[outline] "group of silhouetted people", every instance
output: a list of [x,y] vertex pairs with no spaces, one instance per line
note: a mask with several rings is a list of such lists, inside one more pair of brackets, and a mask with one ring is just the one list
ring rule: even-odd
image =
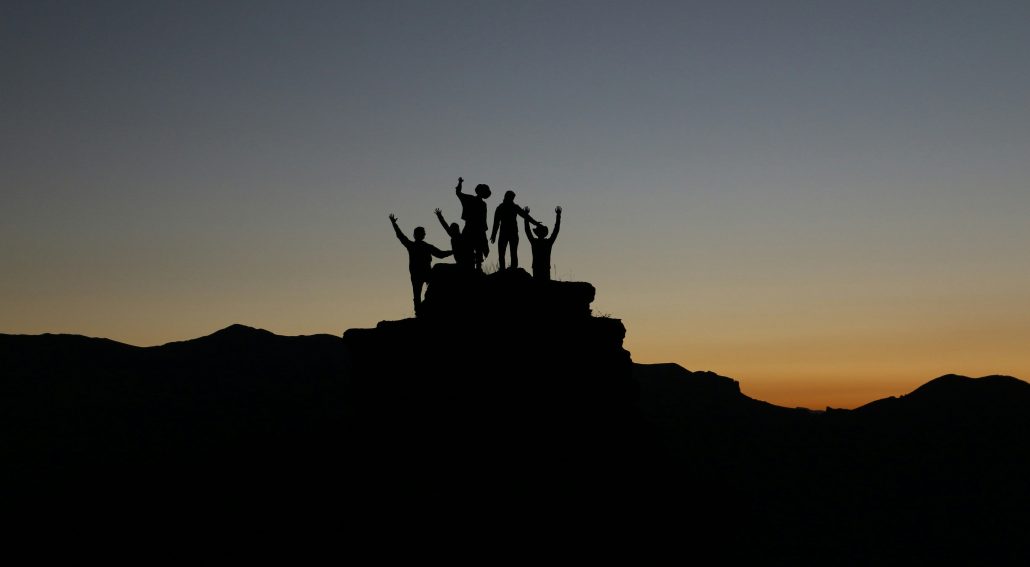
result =
[[[415,228],[413,233],[414,241],[406,237],[397,224],[397,217],[393,214],[388,215],[396,235],[408,252],[414,303],[416,314],[421,306],[422,288],[428,281],[433,257],[442,259],[453,255],[458,268],[481,272],[484,259],[489,255],[487,212],[486,199],[491,196],[491,190],[487,184],[477,184],[473,195],[462,192],[463,178],[459,178],[455,193],[462,205],[461,218],[464,222],[464,227],[460,229],[457,223],[447,224],[440,208],[434,209],[437,218],[450,238],[451,250],[441,250],[425,241],[426,230],[420,226]],[[538,280],[550,280],[550,252],[560,230],[562,207],[555,207],[556,218],[553,233],[548,237],[548,228],[530,216],[528,207],[519,206],[514,201],[516,192],[509,190],[495,210],[493,227],[489,242],[498,244],[499,251],[498,260],[499,270],[506,269],[506,252],[510,250],[511,268],[518,268],[518,217],[523,217],[526,235],[530,242],[533,254],[533,275]]]

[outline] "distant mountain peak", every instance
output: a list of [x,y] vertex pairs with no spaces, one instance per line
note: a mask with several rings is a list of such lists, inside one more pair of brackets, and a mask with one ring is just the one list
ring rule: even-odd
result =
[[886,398],[869,403],[859,408],[858,411],[911,411],[912,407],[931,408],[935,411],[943,411],[952,408],[1018,406],[1030,402],[1030,384],[1015,377],[1000,375],[992,375],[976,378],[954,374],[947,374],[927,382],[906,395]]
[[976,378],[953,374],[947,374],[934,379],[916,389],[905,397],[936,397],[942,395],[960,395],[966,392],[993,390],[1030,388],[1030,384],[1014,377],[1001,375],[993,375]]
[[263,336],[274,335],[269,331],[247,326],[239,323],[235,323],[215,332],[207,336],[212,337],[241,336],[246,336],[263,335]]
[[178,345],[218,345],[251,343],[255,341],[268,340],[279,336],[267,330],[247,326],[239,323],[236,323],[207,335],[188,340],[169,343],[165,346]]

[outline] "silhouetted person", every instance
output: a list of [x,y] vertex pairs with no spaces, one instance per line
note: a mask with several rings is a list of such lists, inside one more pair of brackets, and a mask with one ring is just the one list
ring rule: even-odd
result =
[[[548,230],[546,226],[539,225],[535,228],[536,238],[531,231],[529,220],[525,220],[525,231],[533,252],[533,261],[532,265],[534,278],[545,281],[550,280],[550,260],[552,247],[560,231],[562,207],[555,208],[556,217],[554,233],[548,238]],[[529,211],[528,207],[525,208],[527,215]]]
[[450,238],[451,247],[456,264],[463,269],[472,269],[473,265],[473,259],[471,251],[463,236],[457,223],[447,223],[443,216],[440,208],[436,208],[435,213],[439,221],[446,231]]
[[471,252],[475,269],[480,270],[484,258],[488,256],[489,250],[486,234],[488,228],[487,221],[487,210],[485,201],[491,194],[489,186],[485,184],[480,184],[475,187],[475,196],[462,193],[463,178],[459,177],[455,192],[462,205],[462,213],[461,217],[465,222],[462,233]]
[[389,217],[398,240],[406,247],[409,257],[409,269],[412,285],[414,308],[417,316],[421,305],[423,284],[427,283],[430,276],[432,257],[445,258],[451,255],[453,251],[443,251],[424,241],[426,233],[424,227],[416,227],[413,233],[414,241],[407,238],[397,224],[397,217],[391,213]]
[[542,224],[532,218],[525,209],[515,204],[514,199],[516,195],[514,191],[510,190],[505,193],[503,201],[495,208],[493,228],[490,240],[491,244],[496,242],[499,230],[500,238],[498,259],[500,271],[505,269],[505,257],[506,249],[510,244],[511,252],[511,267],[516,269],[519,265],[517,251],[519,239],[516,215],[522,216],[527,222],[531,222],[538,227]]

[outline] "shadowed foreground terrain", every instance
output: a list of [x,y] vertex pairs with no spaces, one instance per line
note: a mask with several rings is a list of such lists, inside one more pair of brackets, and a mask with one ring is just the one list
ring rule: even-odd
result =
[[964,557],[1016,563],[1027,554],[1030,464],[1030,384],[1007,376],[937,378],[905,396],[876,401],[855,410],[812,411],[779,407],[741,395],[737,382],[710,372],[690,372],[674,364],[636,365],[621,345],[626,330],[620,320],[590,315],[595,288],[586,283],[536,282],[520,269],[485,276],[459,273],[441,265],[434,272],[421,317],[330,335],[284,337],[238,324],[194,340],[146,348],[72,335],[0,335],[0,447],[4,501],[135,508],[137,517],[170,522],[185,510],[198,522],[212,509],[229,522],[313,522],[349,533],[359,530],[437,536],[511,538],[527,545],[549,533],[585,533],[595,550],[620,539],[645,548],[682,548],[685,557],[707,550],[727,559],[745,557],[812,562],[834,559],[892,561]]

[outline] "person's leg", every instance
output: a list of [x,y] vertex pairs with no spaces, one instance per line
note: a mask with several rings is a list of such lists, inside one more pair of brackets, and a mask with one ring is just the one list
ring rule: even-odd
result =
[[476,259],[476,267],[478,271],[482,271],[482,265],[489,254],[489,243],[486,234],[485,230],[477,234],[478,248]]
[[472,229],[466,225],[465,229],[461,233],[465,244],[470,266],[480,272],[483,256],[480,247],[480,236]]
[[514,269],[519,267],[518,255],[517,252],[519,241],[517,234],[511,238],[509,242],[511,251],[511,267]]
[[413,300],[416,317],[420,309],[423,283],[423,279],[412,277],[411,279],[413,294]]

